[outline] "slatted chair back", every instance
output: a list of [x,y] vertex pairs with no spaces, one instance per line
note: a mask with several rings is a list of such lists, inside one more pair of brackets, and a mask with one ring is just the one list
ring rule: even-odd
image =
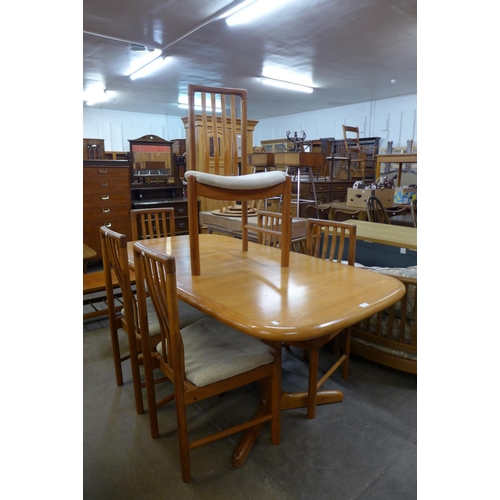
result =
[[339,262],[346,261],[350,265],[354,265],[355,260],[356,240],[356,225],[348,223],[318,219],[307,219],[307,254],[319,258]]
[[349,159],[349,168],[353,170],[363,178],[365,177],[366,154],[363,150],[359,138],[359,128],[357,127],[342,125],[344,144],[347,155]]
[[140,240],[151,239],[170,236],[175,236],[175,210],[171,207],[151,209],[135,209],[131,210],[132,239],[135,241]]
[[[206,317],[181,330],[179,320],[176,272],[176,265],[174,257],[148,248],[139,241],[133,244],[139,309],[139,321],[143,340],[148,327],[147,297],[149,293],[161,326],[161,340],[154,355],[144,346],[144,369],[148,400],[148,406],[152,438],[159,436],[157,412],[158,407],[175,399],[175,405],[183,481],[187,482],[191,480],[190,450],[244,430],[260,426],[267,421],[271,421],[271,442],[276,445],[280,443],[281,357],[281,346],[279,342],[265,343],[256,338],[251,337],[212,318]],[[268,403],[266,409],[259,412],[250,420],[193,441],[189,440],[186,406],[255,382],[261,382],[264,400]],[[153,371],[158,368],[173,384],[173,394],[158,402],[155,395]]]
[[235,175],[247,173],[247,91],[243,89],[237,89],[196,85],[188,85],[188,96],[187,169],[220,175]]
[[266,211],[257,211],[258,243],[270,246],[279,247],[282,234],[281,229],[281,225],[282,217],[281,213]]

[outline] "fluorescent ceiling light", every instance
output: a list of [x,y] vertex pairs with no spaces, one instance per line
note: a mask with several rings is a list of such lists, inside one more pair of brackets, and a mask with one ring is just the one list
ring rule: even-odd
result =
[[98,85],[97,87],[95,86],[87,90],[83,98],[87,105],[91,106],[95,104],[109,100],[116,92],[106,90]]
[[159,49],[148,49],[141,52],[134,50],[131,46],[132,56],[132,61],[126,73],[127,76],[129,76],[159,57],[163,52]]
[[255,2],[257,0],[244,0],[238,5],[232,9],[231,9],[222,16],[221,15],[221,19],[227,18],[234,15],[235,14],[241,10],[247,7],[251,4]]
[[293,83],[269,78],[261,77],[261,82],[264,84],[281,88],[286,89],[304,92],[307,93],[312,93],[314,88],[306,86]]
[[232,15],[230,15],[232,11],[229,11],[226,18],[226,24],[230,26],[252,22],[259,17],[267,14],[290,1],[291,0],[260,0],[248,1],[248,0],[236,7],[237,11]]
[[170,60],[170,57],[165,57],[159,56],[151,62],[147,64],[135,72],[130,75],[130,79],[133,80],[147,76],[163,68],[166,63]]

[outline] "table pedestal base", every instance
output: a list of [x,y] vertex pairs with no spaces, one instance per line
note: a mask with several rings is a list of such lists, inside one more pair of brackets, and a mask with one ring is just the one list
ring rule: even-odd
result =
[[[262,430],[264,424],[260,424],[247,430],[242,437],[236,449],[233,454],[232,463],[233,467],[238,468],[244,464],[255,442]],[[281,399],[281,410],[305,407],[308,407],[308,392],[295,392],[293,393],[283,392]],[[344,397],[342,391],[332,390],[326,391],[318,391],[316,402],[317,405],[342,402]],[[256,413],[256,417],[263,416],[267,410],[267,403],[262,403]]]

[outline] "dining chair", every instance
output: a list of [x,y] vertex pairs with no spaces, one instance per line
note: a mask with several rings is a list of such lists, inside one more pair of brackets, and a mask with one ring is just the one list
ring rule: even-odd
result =
[[[135,294],[131,282],[131,274],[129,270],[126,235],[118,233],[102,225],[100,229],[103,267],[105,281],[112,348],[117,386],[123,386],[122,362],[130,360],[136,410],[138,414],[144,413],[142,390],[145,386],[141,379],[139,366],[141,362],[142,350],[142,344],[140,332],[137,328],[137,306]],[[148,332],[151,337],[148,341],[151,349],[156,346],[160,333],[160,327],[152,303],[148,299],[149,315],[149,325]],[[186,304],[180,304],[182,326],[186,326],[205,316],[202,312]],[[129,354],[122,355],[120,348],[118,333],[119,329],[123,329],[127,335]],[[118,315],[116,313],[114,303],[114,289],[117,283],[121,291],[123,307]]]
[[386,210],[379,199],[373,195],[367,199],[366,205],[367,219],[370,223],[371,222],[390,224],[390,221]]
[[[351,330],[347,328],[322,337],[304,341],[290,342],[285,343],[290,346],[302,349],[309,362],[309,370],[307,412],[308,418],[316,418],[316,398],[318,390],[323,384],[339,367],[343,366],[342,378],[347,379],[349,362]],[[356,225],[347,223],[318,219],[307,219],[307,254],[315,257],[353,266],[355,262],[356,236]],[[343,332],[344,339],[342,354],[323,376],[318,380],[320,350],[327,343],[333,339],[338,340]]]
[[248,202],[252,200],[270,198],[276,196],[282,196],[282,220],[281,267],[288,267],[291,236],[291,177],[281,171],[274,171],[237,176],[224,176],[191,170],[184,173],[187,184],[190,250],[191,254],[191,270],[193,275],[200,275],[201,271],[199,244],[199,229],[198,196],[219,200],[241,200],[242,214],[242,251],[248,251]]
[[[183,482],[191,480],[190,450],[271,421],[271,442],[276,445],[280,443],[281,347],[279,342],[265,343],[209,317],[199,320],[184,328],[180,326],[179,319],[175,257],[148,248],[137,241],[134,245],[134,252],[140,329],[142,333],[144,357],[144,368],[147,391],[151,436],[156,439],[159,435],[157,409],[175,398],[175,405]],[[189,439],[186,409],[189,405],[255,382],[261,382],[262,402],[266,403],[249,421],[233,426],[196,440]],[[148,350],[148,312],[146,288],[153,303],[160,325],[161,339],[154,354]],[[154,387],[153,370],[158,369],[173,383],[173,393],[157,403]]]
[[[359,138],[359,128],[357,127],[342,125],[343,134],[345,149],[348,159],[348,163],[349,175],[353,170],[356,175],[353,177],[364,179],[365,177],[366,154],[363,150]],[[355,163],[358,166],[354,166]]]
[[169,236],[175,236],[175,210],[171,207],[148,209],[135,209],[131,210],[132,239],[135,241],[142,239],[151,239]]
[[[131,368],[136,410],[141,415],[144,411],[141,382],[139,368],[139,355],[141,351],[140,344],[137,340],[134,328],[137,316],[137,311],[131,283],[128,263],[126,235],[118,233],[102,225],[100,229],[103,269],[105,278],[111,338],[114,363],[118,386],[123,385],[122,362],[129,359]],[[113,271],[122,293],[123,308],[120,315],[115,313],[113,292],[112,273]],[[121,355],[118,333],[119,329],[123,329],[127,335],[129,355]],[[159,326],[157,322],[150,330],[151,334],[159,336]]]

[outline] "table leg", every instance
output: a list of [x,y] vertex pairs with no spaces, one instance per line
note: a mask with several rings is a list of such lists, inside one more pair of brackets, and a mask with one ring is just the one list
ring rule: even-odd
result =
[[[236,468],[241,467],[245,462],[256,440],[262,431],[264,424],[260,424],[247,430],[242,437],[236,449],[233,454],[232,465]],[[281,410],[304,407],[308,407],[309,398],[308,397],[308,392],[297,392],[289,393],[283,391],[281,398]],[[315,404],[317,405],[335,403],[343,401],[343,392],[336,390],[324,390],[317,392]],[[263,398],[257,412],[256,417],[264,415],[267,411],[267,398]]]

